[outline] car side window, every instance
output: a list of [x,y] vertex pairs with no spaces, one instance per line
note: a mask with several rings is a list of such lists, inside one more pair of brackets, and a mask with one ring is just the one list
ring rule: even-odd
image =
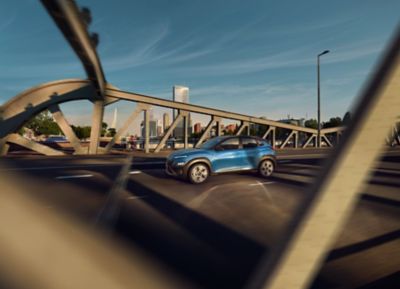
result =
[[239,147],[239,138],[231,138],[226,140],[219,145],[221,147],[225,150],[231,150],[238,149]]
[[258,142],[255,139],[251,138],[243,138],[242,141],[242,145],[244,149],[248,149],[255,148],[258,146]]

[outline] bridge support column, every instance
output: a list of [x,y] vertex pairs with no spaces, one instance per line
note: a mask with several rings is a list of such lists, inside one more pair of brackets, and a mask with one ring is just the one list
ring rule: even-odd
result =
[[293,138],[294,136],[294,148],[298,148],[299,136],[299,132],[297,131],[295,131]]
[[51,112],[54,119],[59,126],[60,128],[71,144],[75,151],[75,154],[82,154],[87,153],[87,148],[85,152],[85,150],[81,145],[79,138],[78,138],[66,119],[59,106],[57,105],[53,105],[49,107],[49,111]]
[[306,148],[314,139],[314,144],[316,144],[316,140],[317,136],[316,134],[312,134],[306,141],[303,145],[302,148]]
[[221,124],[220,120],[218,121],[216,121],[216,136],[220,136],[222,135],[221,132]]
[[210,133],[211,130],[215,122],[216,124],[220,123],[220,119],[219,117],[215,117],[213,116],[200,138],[195,145],[195,147],[199,147],[204,141]]
[[183,127],[184,133],[183,131],[184,143],[184,148],[187,149],[188,147],[188,129],[189,127],[188,122],[189,116],[187,113],[187,115],[183,117]]
[[10,147],[8,143],[7,145],[7,137],[4,137],[4,138],[0,140],[0,156],[4,156],[7,155],[9,148]]
[[292,137],[294,138],[294,147],[297,148],[298,144],[297,145],[298,141],[298,132],[296,131],[292,131],[288,136],[283,143],[280,148],[284,148]]
[[160,142],[157,146],[154,152],[157,153],[163,148],[170,135],[171,135],[173,131],[176,127],[177,125],[187,113],[188,112],[183,111],[179,111],[178,115],[176,117],[173,122],[169,127],[167,131],[162,138]]
[[237,135],[235,136],[241,135],[241,134],[246,127],[249,127],[249,123],[244,121],[242,121],[240,126],[238,130],[235,135]]
[[329,147],[333,147],[333,145],[332,144],[326,136],[327,135],[321,135],[321,140],[324,139],[322,140],[326,140],[325,141]]
[[276,127],[270,126],[263,136],[262,137],[263,139],[267,139],[269,135],[271,135],[270,140],[270,144],[274,149],[275,145],[275,139],[276,131]]
[[62,152],[54,149],[36,142],[25,138],[16,133],[15,133],[8,135],[7,140],[9,142],[14,143],[29,149],[40,153],[46,155],[53,156],[57,156],[66,155]]
[[149,118],[149,114],[148,109],[145,109],[144,112],[144,151],[145,153],[149,153]]
[[123,125],[117,132],[107,145],[105,148],[105,152],[109,152],[117,140],[121,138],[126,131],[127,131],[129,127],[135,120],[143,110],[151,108],[150,107],[150,106],[143,104],[138,103],[140,104],[137,104],[134,110],[128,118]]
[[341,131],[337,131],[336,136],[336,145],[338,145],[339,144],[342,132]]
[[95,100],[93,103],[93,109],[92,122],[90,138],[89,154],[97,154],[98,150],[100,137],[101,135],[102,125],[104,110],[104,104],[102,100]]

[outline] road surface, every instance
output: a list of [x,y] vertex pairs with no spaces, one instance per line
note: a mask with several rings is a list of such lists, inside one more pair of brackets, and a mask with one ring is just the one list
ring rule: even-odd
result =
[[[296,209],[307,194],[307,189],[322,168],[326,150],[309,151],[305,154],[296,149],[279,155],[279,167],[272,178],[264,179],[253,173],[236,173],[213,176],[205,184],[195,185],[164,175],[164,156],[145,156],[139,153],[128,155],[46,157],[37,156],[4,158],[2,162],[1,173],[15,175],[22,179],[34,179],[35,183],[29,193],[39,198],[45,210],[55,210],[71,216],[91,226],[95,226],[132,247],[142,249],[150,257],[165,265],[167,270],[184,278],[201,288],[243,288],[261,257],[272,250]],[[384,157],[372,174],[369,182],[363,190],[355,210],[333,247],[313,286],[317,288],[356,288],[369,284],[367,288],[379,288],[400,280],[396,272],[400,266],[400,153],[392,150]],[[127,169],[122,168],[128,157],[133,157]]]

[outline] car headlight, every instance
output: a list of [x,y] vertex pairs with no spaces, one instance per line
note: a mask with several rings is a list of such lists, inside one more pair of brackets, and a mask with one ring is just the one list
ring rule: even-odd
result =
[[185,155],[181,155],[183,156],[174,156],[174,159],[184,158],[188,157]]

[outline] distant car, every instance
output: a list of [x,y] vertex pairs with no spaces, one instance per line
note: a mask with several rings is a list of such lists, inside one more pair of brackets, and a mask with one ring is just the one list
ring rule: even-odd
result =
[[179,150],[170,154],[167,159],[166,164],[166,173],[169,175],[187,178],[192,184],[199,184],[205,182],[211,174],[216,174],[228,172],[251,170],[257,170],[262,177],[270,177],[276,168],[276,154],[273,148],[264,140],[259,138],[246,136],[222,136],[213,138],[202,144],[199,148]]
[[44,142],[45,143],[59,143],[68,142],[68,141],[65,136],[51,136],[47,138]]

